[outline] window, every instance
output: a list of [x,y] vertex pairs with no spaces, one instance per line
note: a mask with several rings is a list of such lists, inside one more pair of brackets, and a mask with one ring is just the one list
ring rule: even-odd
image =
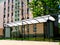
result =
[[23,17],[23,2],[21,3],[22,7],[21,5],[22,11],[21,9],[21,14]]
[[29,17],[26,18],[29,19]]
[[4,12],[6,9],[7,8],[4,8]]
[[26,1],[29,2],[29,0]]
[[8,13],[9,11],[9,6],[8,8]]
[[10,2],[10,1],[11,0],[8,0],[8,6]]
[[9,13],[8,16],[9,18]]
[[16,18],[15,21],[17,21]]
[[3,3],[6,4],[6,2]]
[[3,22],[4,24],[5,22],[5,18]]
[[5,15],[6,8],[4,8],[4,13]]
[[6,22],[9,23],[9,20]]
[[17,13],[17,11],[14,12]]
[[12,4],[13,2],[13,0],[12,0]]
[[13,9],[13,4],[12,7]]
[[18,20],[19,22],[19,17]]
[[18,6],[18,10],[20,8],[19,4]]
[[18,0],[14,0],[16,1]]
[[18,9],[16,5],[15,9]]
[[10,21],[13,22],[13,20]]
[[15,20],[15,21],[19,21],[19,18],[18,18],[16,19]]
[[19,13],[18,16],[19,18]]
[[23,2],[22,3],[21,2],[22,8],[24,3]]
[[21,11],[21,15],[23,16],[23,8]]
[[29,2],[29,0],[27,0],[27,5]]
[[17,14],[15,14],[15,17],[17,17]]
[[17,3],[14,4],[17,5]]
[[34,24],[33,27],[33,32],[36,32],[36,24]]
[[17,3],[20,4],[20,2]]
[[4,2],[4,6],[6,6],[6,2]]
[[13,13],[10,14],[13,16]]
[[18,12],[19,14],[19,9]]
[[29,8],[27,8],[27,14],[29,14]]
[[5,19],[5,14],[4,17]]

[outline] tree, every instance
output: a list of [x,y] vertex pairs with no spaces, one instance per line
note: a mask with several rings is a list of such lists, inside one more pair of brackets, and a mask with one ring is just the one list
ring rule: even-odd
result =
[[33,1],[29,3],[29,6],[32,11],[34,17],[35,17],[48,14],[56,14],[58,11],[58,2],[60,1],[56,0],[31,0]]
[[29,3],[29,6],[32,11],[34,17],[36,17],[42,15],[43,15],[43,11],[44,11],[42,2],[39,0],[33,0],[33,1]]
[[[48,14],[54,14],[54,13],[57,13],[58,10],[58,3],[57,4],[58,0],[43,0],[45,2],[46,5],[45,6],[46,6],[46,10],[48,10]],[[46,11],[47,12],[47,11]],[[47,14],[47,13],[46,13]]]

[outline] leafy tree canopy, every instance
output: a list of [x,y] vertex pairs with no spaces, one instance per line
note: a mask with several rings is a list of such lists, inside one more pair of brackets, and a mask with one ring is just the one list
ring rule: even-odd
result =
[[58,9],[58,6],[59,0],[31,0],[33,1],[29,3],[29,6],[32,11],[33,16],[35,17],[48,14],[52,14],[57,13]]

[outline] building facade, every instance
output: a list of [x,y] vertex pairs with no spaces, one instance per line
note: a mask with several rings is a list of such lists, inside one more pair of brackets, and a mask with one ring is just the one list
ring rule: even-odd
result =
[[[5,25],[8,23],[19,21],[25,19],[33,18],[32,13],[31,14],[29,7],[28,9],[28,4],[26,4],[30,1],[28,0],[7,0],[3,1],[0,5],[0,9],[1,8],[0,10],[2,10],[0,13],[1,15],[1,19],[3,20],[0,20],[1,27],[0,25],[1,29],[0,31],[2,36],[3,33],[5,37],[7,37],[11,36],[10,35],[10,31],[11,31],[9,27]],[[15,27],[11,28],[14,30],[19,30],[19,26]],[[8,32],[9,34],[6,33]],[[9,36],[6,36],[8,35],[9,35]]]
[[1,3],[0,4],[0,36],[3,36],[3,21],[4,9],[4,2],[3,2]]

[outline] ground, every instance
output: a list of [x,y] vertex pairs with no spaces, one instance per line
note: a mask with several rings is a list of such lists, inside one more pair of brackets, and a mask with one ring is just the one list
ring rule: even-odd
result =
[[59,45],[59,42],[49,42],[37,41],[26,41],[14,40],[0,40],[0,45]]

